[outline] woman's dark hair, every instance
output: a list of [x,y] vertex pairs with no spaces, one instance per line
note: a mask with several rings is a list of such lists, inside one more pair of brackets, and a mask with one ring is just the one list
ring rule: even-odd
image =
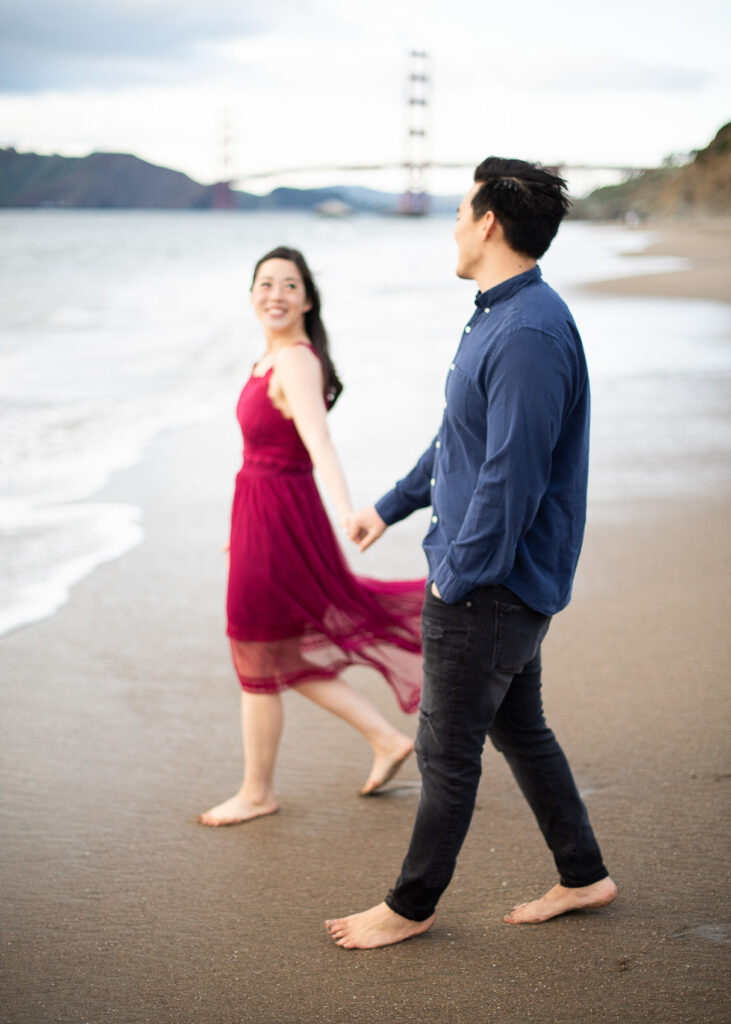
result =
[[323,390],[327,409],[332,407],[343,389],[343,385],[337,374],[329,352],[328,336],[320,315],[321,302],[319,293],[310,270],[302,254],[298,250],[279,245],[256,262],[252,279],[252,288],[259,269],[266,261],[273,259],[287,260],[295,264],[299,270],[311,308],[305,313],[304,322],[307,335],[322,362],[324,385]]
[[475,169],[474,180],[480,186],[472,200],[473,219],[479,220],[488,210],[492,211],[502,227],[506,243],[515,251],[538,259],[544,255],[556,234],[560,223],[570,206],[564,179],[549,169],[522,160],[488,157]]

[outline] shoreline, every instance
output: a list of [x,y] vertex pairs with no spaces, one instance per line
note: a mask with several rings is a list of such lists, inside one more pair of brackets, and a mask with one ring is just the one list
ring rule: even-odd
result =
[[[583,288],[595,294],[638,297],[696,299],[731,304],[731,217],[699,217],[684,219],[651,219],[638,226],[637,231],[657,233],[659,237],[638,253],[627,253],[626,259],[649,255],[681,257],[690,261],[691,266],[686,269],[658,273],[633,275],[589,284]],[[633,230],[625,225],[613,224],[626,230]]]
[[[673,255],[692,261],[694,266],[686,270],[628,276],[576,286],[582,291],[614,296],[706,299],[731,303],[731,218],[704,218],[679,220],[650,220],[639,229],[659,236],[643,250],[630,252],[625,257],[629,262],[634,257],[648,255]],[[109,559],[119,557],[117,549],[128,549],[138,541],[129,541],[130,534],[138,532],[135,509],[131,506],[126,513],[131,519],[123,538],[118,535],[100,540],[97,549],[67,563],[59,563],[51,579],[40,588],[43,594],[42,600],[33,594],[23,606],[23,611],[8,613],[9,625],[3,627],[0,638],[44,621],[72,598],[70,592],[79,580]],[[103,500],[103,488],[72,504],[81,510]],[[139,460],[145,460],[147,447],[157,441],[155,437],[144,442]],[[24,606],[29,603],[45,605],[45,610],[28,612]],[[626,225],[606,221],[605,226],[631,231]],[[92,570],[78,568],[87,560],[94,564]],[[111,475],[124,471],[125,466],[121,464]],[[176,430],[187,428],[183,425],[164,428]],[[67,592],[64,598],[58,597],[61,591]]]

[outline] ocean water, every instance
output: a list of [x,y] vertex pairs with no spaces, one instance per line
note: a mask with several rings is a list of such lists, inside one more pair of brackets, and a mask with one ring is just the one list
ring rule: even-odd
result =
[[[71,586],[102,562],[125,553],[145,536],[142,510],[95,497],[115,472],[144,458],[145,449],[159,433],[231,411],[240,387],[263,347],[260,332],[247,303],[249,280],[254,260],[278,243],[301,247],[317,276],[334,354],[347,389],[332,415],[332,429],[357,503],[372,500],[412,465],[438,427],[445,372],[472,306],[475,286],[454,276],[455,247],[449,218],[407,219],[378,217],[326,220],[305,214],[245,214],[144,212],[2,211],[0,227],[0,635],[54,613],[68,598]],[[569,301],[584,339],[594,389],[590,515],[616,515],[642,499],[713,490],[728,486],[731,437],[728,414],[731,319],[728,308],[717,303],[594,296],[580,288],[589,281],[682,267],[682,260],[636,256],[652,238],[647,231],[567,223],[542,263],[545,278]]]

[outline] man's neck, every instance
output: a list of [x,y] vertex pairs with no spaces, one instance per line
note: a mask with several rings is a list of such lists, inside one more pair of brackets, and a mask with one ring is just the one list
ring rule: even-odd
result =
[[534,268],[538,262],[533,258],[506,248],[486,258],[475,274],[474,279],[482,293],[487,291],[509,279]]

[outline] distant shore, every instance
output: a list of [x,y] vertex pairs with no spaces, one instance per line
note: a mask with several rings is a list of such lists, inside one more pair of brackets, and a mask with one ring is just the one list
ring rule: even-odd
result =
[[691,264],[690,268],[669,272],[637,275],[593,283],[587,288],[597,294],[647,297],[701,299],[731,303],[731,217],[699,217],[682,219],[650,220],[642,224],[641,230],[656,233],[659,237],[640,253],[627,255],[629,260],[633,255],[675,256],[687,259]]

